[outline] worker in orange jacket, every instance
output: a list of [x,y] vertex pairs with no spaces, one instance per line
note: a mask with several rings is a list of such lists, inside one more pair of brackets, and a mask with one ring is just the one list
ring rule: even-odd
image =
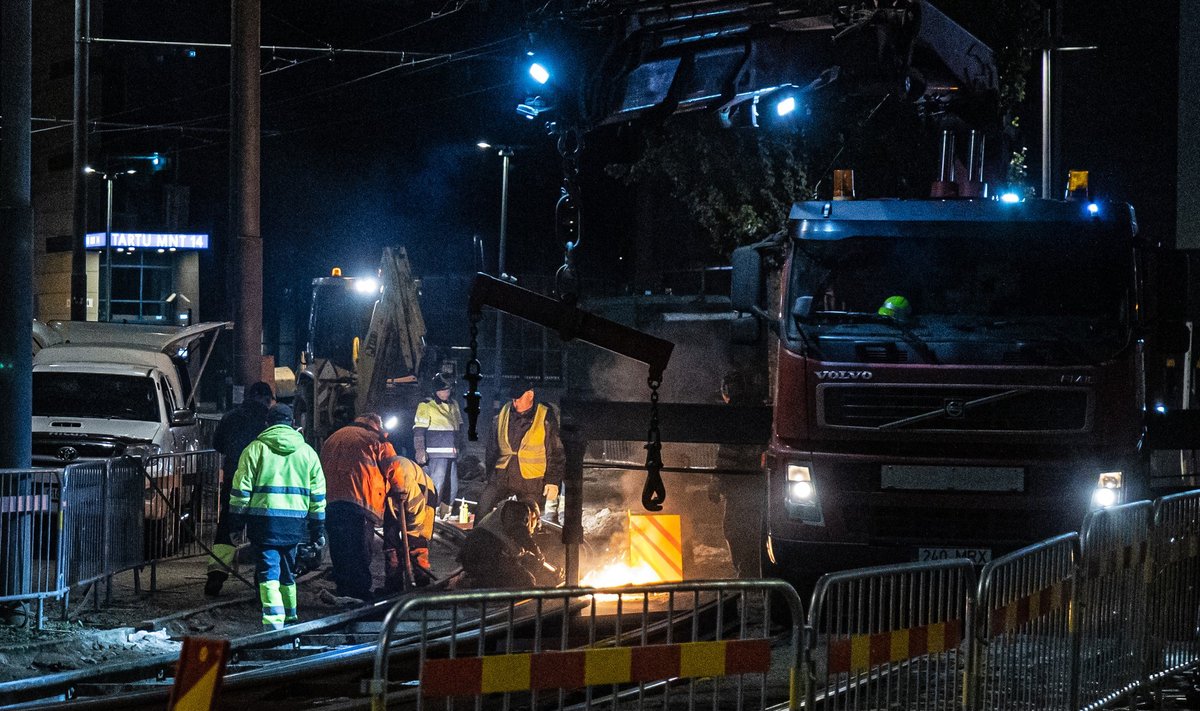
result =
[[[428,549],[436,503],[436,493],[427,475],[414,462],[398,455],[389,441],[379,416],[369,412],[332,434],[322,445],[321,458],[327,479],[327,527],[334,578],[339,595],[368,600],[372,598],[371,553],[374,528],[383,523],[385,543],[385,573],[388,580],[395,579],[404,563],[396,553],[387,549],[402,545],[401,531],[409,533],[409,549],[412,568],[418,580],[430,580]],[[403,512],[403,516],[389,516],[388,511]]]

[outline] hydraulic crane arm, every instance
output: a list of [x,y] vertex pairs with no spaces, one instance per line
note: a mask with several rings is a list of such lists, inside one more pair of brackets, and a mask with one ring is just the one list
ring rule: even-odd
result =
[[[485,274],[477,274],[472,284],[468,306],[469,316],[474,322],[480,318],[484,307],[490,307],[558,332],[564,340],[578,339],[612,352],[648,364],[650,381],[660,382],[669,361],[674,344],[670,342],[603,318],[578,308],[572,303],[556,300]],[[478,403],[468,403],[469,437],[475,441],[478,410]]]

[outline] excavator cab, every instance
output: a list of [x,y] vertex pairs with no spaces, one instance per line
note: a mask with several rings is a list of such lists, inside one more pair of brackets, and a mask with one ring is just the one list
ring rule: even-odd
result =
[[387,248],[376,276],[348,277],[335,268],[331,276],[313,279],[308,336],[303,369],[297,381],[297,416],[307,441],[318,450],[323,439],[352,420],[360,413],[371,411],[380,414],[398,450],[407,450],[413,412],[423,393],[418,384],[424,349],[425,326],[419,303],[419,284],[413,276],[405,250]]

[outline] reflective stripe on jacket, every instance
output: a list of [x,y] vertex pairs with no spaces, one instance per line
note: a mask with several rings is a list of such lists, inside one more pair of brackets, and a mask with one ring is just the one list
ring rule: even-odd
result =
[[403,474],[394,462],[397,456],[394,446],[384,438],[382,431],[364,423],[356,422],[341,428],[328,437],[323,445],[320,457],[326,475],[329,500],[355,503],[362,508],[378,523],[383,521],[385,498],[390,491],[399,492],[405,489]]
[[544,404],[537,404],[533,420],[528,430],[519,442],[519,447],[515,452],[508,439],[509,423],[512,407],[511,401],[501,408],[497,421],[497,440],[500,455],[495,464],[495,469],[502,471],[507,468],[510,460],[514,455],[517,457],[520,473],[523,479],[536,479],[544,476],[547,468],[546,445],[546,429],[545,424],[547,408]]
[[251,542],[260,545],[284,546],[297,544],[308,540],[310,528],[324,522],[326,499],[326,483],[319,458],[300,433],[286,425],[276,425],[268,428],[246,447],[241,456],[231,483],[230,513],[246,524]]
[[[441,402],[435,398],[429,398],[420,403],[416,410],[413,427],[415,435],[424,434],[424,451],[431,458],[456,458],[458,454],[458,439],[462,421],[462,414],[456,401]],[[423,434],[416,430],[424,430]]]

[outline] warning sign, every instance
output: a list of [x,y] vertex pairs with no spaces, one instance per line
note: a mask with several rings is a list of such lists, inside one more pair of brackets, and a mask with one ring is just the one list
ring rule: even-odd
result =
[[640,563],[644,563],[651,567],[663,582],[675,582],[683,580],[681,521],[678,514],[631,514],[629,515],[630,535],[630,564],[635,567]]
[[229,640],[186,637],[183,642],[169,705],[167,711],[209,711],[214,708],[229,652]]

